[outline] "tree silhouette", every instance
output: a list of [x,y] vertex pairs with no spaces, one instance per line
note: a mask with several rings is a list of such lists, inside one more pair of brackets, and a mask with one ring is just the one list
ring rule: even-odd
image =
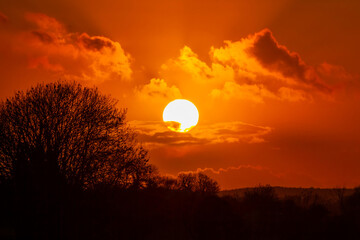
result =
[[155,185],[154,187],[162,188],[168,190],[178,190],[178,183],[176,178],[174,178],[166,176],[162,176],[158,175],[155,179]]
[[212,194],[219,192],[220,188],[217,182],[206,175],[202,173],[198,173],[196,174],[192,173],[188,173],[188,174],[183,173],[178,175],[177,182],[178,188],[179,190],[190,191]]
[[277,200],[277,197],[274,188],[269,185],[259,185],[259,186],[252,188],[244,193],[244,201],[252,203],[262,203],[260,202],[272,203],[272,202]]
[[206,175],[202,173],[198,173],[197,180],[197,191],[205,193],[215,193],[219,192],[220,188],[217,182]]
[[196,187],[196,175],[192,173],[187,173],[189,174],[181,173],[183,174],[179,174],[177,179],[178,185],[179,190],[190,191],[195,191]]
[[0,175],[2,179],[32,179],[41,178],[40,181],[62,181],[68,184],[86,188],[99,184],[117,185],[126,188],[134,187],[139,188],[145,185],[152,171],[152,166],[148,164],[147,152],[137,143],[134,132],[125,122],[126,110],[116,108],[116,102],[113,98],[100,94],[97,88],[88,88],[75,83],[61,82],[47,84],[40,84],[25,92],[19,91],[12,97],[0,103]]

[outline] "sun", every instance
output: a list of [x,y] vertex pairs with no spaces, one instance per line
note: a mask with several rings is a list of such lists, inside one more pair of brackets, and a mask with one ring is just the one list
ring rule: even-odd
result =
[[165,108],[163,112],[163,120],[169,129],[176,132],[187,132],[197,125],[199,118],[199,113],[195,105],[191,102],[187,100],[183,99],[176,99],[168,104]]

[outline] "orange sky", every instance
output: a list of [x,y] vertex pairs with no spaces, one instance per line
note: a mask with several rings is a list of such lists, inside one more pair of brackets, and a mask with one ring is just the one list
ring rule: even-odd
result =
[[[267,184],[284,186],[349,187],[360,185],[360,74],[359,66],[360,43],[360,2],[327,0],[271,1],[214,1],[166,0],[144,1],[89,1],[1,0],[0,5],[0,95],[2,99],[39,82],[48,82],[60,79],[76,80],[88,86],[97,86],[105,93],[119,99],[119,107],[128,107],[128,121],[139,133],[139,138],[150,151],[151,162],[156,165],[162,174],[176,175],[180,172],[203,171],[218,181],[223,189]],[[162,112],[167,103],[176,98],[184,98],[194,102],[200,113],[199,125],[188,133],[170,132],[162,122]]]

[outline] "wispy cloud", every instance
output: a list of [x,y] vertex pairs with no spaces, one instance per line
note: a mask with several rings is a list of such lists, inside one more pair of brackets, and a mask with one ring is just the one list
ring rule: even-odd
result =
[[141,98],[147,99],[152,98],[157,98],[157,97],[161,98],[170,99],[170,100],[175,99],[182,98],[182,95],[179,89],[175,86],[168,86],[168,84],[162,79],[160,79],[152,78],[148,84],[144,85],[138,89],[135,89],[135,94]]
[[151,148],[164,145],[191,145],[198,144],[196,145],[207,144],[226,143],[241,142],[250,144],[264,142],[267,134],[273,130],[269,127],[259,126],[238,122],[216,123],[217,124],[201,125],[196,127],[188,133],[179,133],[168,130],[163,122],[130,121],[130,123],[136,130],[141,141],[149,147]]

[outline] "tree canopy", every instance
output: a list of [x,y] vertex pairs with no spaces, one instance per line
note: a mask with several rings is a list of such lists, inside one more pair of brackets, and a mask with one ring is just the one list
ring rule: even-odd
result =
[[201,173],[181,173],[175,178],[168,177],[164,176],[158,176],[156,183],[158,187],[167,189],[172,190],[176,190],[192,192],[197,192],[209,194],[215,194],[221,190],[217,182],[205,174],[200,172]]
[[0,175],[2,179],[42,177],[44,181],[53,178],[61,179],[67,183],[85,187],[93,186],[97,184],[115,184],[125,188],[136,187],[141,187],[145,185],[152,171],[152,167],[148,162],[147,151],[140,146],[136,139],[134,132],[125,121],[126,110],[116,108],[117,101],[109,96],[101,94],[97,88],[88,88],[76,83],[62,82],[40,84],[26,91],[19,91],[13,96],[0,103]]

